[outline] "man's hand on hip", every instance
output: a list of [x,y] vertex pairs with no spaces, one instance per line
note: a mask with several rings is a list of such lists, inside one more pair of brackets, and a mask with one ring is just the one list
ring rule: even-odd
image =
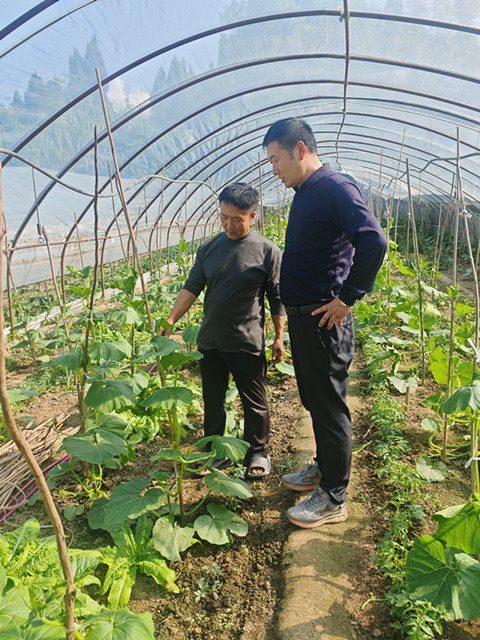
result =
[[334,325],[336,323],[338,327],[341,327],[344,319],[353,308],[350,306],[345,306],[345,304],[341,302],[338,296],[326,305],[324,305],[313,311],[311,315],[314,316],[323,313],[323,315],[319,322],[319,327],[324,326],[327,322],[327,329],[331,329]]

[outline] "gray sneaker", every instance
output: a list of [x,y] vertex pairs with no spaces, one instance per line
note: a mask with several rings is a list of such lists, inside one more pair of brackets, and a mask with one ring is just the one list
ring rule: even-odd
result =
[[294,524],[303,528],[312,528],[328,524],[343,522],[348,518],[348,514],[345,503],[337,504],[330,501],[328,494],[320,489],[315,489],[305,500],[287,510],[287,518]]
[[282,476],[282,484],[286,487],[296,491],[310,491],[319,487],[321,476],[316,460],[313,464],[306,464],[299,472],[287,474]]

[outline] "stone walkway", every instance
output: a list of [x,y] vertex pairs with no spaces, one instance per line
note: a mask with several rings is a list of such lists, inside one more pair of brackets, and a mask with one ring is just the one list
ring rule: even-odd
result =
[[[365,543],[367,517],[364,506],[355,496],[359,495],[354,473],[349,488],[350,498],[347,504],[350,518],[345,522],[312,529],[295,529],[290,535],[285,548],[284,564],[286,588],[277,621],[277,635],[279,640],[356,640],[355,627],[352,623],[354,607],[358,606],[358,597],[355,603],[354,580],[356,574],[358,546]],[[296,454],[300,465],[311,460],[314,449],[314,439],[309,415],[305,411],[296,424],[298,434]],[[349,389],[349,405],[354,419],[356,410],[363,406],[362,398],[356,394],[355,384],[352,380]],[[308,494],[291,491],[293,504],[305,498]]]

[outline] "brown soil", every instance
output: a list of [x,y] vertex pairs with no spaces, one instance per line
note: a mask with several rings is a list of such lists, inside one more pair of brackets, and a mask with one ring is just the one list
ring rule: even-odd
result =
[[[178,575],[179,595],[166,593],[149,578],[139,575],[129,605],[131,611],[152,613],[156,640],[277,640],[277,616],[285,589],[283,559],[285,541],[294,529],[283,514],[292,503],[292,496],[281,488],[280,475],[290,470],[300,442],[293,426],[301,411],[294,379],[286,378],[270,383],[269,390],[272,415],[271,453],[274,467],[270,476],[250,483],[254,496],[244,501],[218,496],[214,498],[236,512],[249,523],[249,531],[245,538],[234,538],[232,545],[218,547],[206,543],[196,544],[184,554],[179,562],[170,564]],[[389,583],[377,570],[373,562],[377,542],[383,538],[389,522],[386,504],[388,495],[377,478],[374,435],[369,426],[370,398],[364,395],[365,381],[362,376],[363,364],[358,354],[351,382],[356,388],[354,407],[354,448],[368,445],[354,456],[354,484],[369,515],[366,533],[359,537],[354,554],[354,562],[348,569],[354,593],[351,605],[351,622],[356,640],[389,639],[397,638],[391,627],[392,622],[387,607],[381,602],[373,602],[361,608],[370,597],[382,598]],[[429,515],[441,507],[466,501],[470,495],[468,474],[463,467],[463,461],[449,462],[447,480],[441,484],[427,485],[426,491],[435,495],[440,504],[436,506],[431,500],[425,505]],[[121,471],[106,471],[107,485],[112,489],[120,482],[143,476],[160,467],[151,461],[151,455],[169,444],[165,438],[157,438],[154,442],[141,444],[136,449],[136,458]],[[429,434],[419,427],[422,418],[432,413],[420,404],[420,400],[434,392],[432,387],[417,392],[411,399],[405,431],[411,445],[410,462],[414,465],[419,454],[427,452]],[[89,530],[85,513],[65,525],[69,547],[91,548],[111,544],[111,539],[106,532]],[[28,414],[37,416],[40,422],[50,410],[52,417],[64,410],[73,411],[75,397],[63,391],[45,395],[28,406]],[[448,640],[472,640],[480,634],[480,624],[476,621],[449,623],[441,636]],[[48,527],[42,506],[38,503],[30,507],[22,507],[0,528],[0,532],[18,526],[29,517],[35,517]],[[206,491],[202,480],[189,479],[184,482],[187,504],[195,504]],[[72,501],[55,490],[54,494],[60,512]],[[419,533],[434,530],[431,519]],[[348,639],[339,635],[338,640]],[[329,614],[335,616],[334,608]]]

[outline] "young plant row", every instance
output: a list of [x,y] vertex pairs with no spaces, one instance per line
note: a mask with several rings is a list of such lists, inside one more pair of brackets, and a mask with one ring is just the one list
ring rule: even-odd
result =
[[[64,371],[66,385],[77,394],[81,425],[77,434],[64,438],[63,449],[69,458],[49,472],[50,487],[62,476],[73,477],[76,488],[71,493],[76,502],[63,513],[70,520],[87,509],[90,528],[108,530],[113,542],[111,546],[88,551],[70,550],[77,591],[75,610],[79,625],[76,636],[91,640],[99,637],[97,627],[102,629],[102,636],[115,638],[129,626],[128,637],[153,638],[151,618],[145,615],[136,617],[126,609],[138,573],[145,573],[167,590],[178,592],[173,564],[187,548],[201,541],[222,545],[232,541],[232,535],[246,536],[248,524],[222,504],[222,495],[247,498],[252,495],[248,485],[237,477],[212,468],[205,478],[206,491],[203,499],[192,505],[184,491],[186,474],[204,470],[213,456],[238,461],[243,459],[249,444],[232,436],[203,438],[191,444],[189,416],[199,413],[201,392],[192,375],[199,356],[193,348],[199,326],[190,320],[200,318],[200,308],[186,322],[181,341],[157,335],[152,337],[146,312],[148,303],[154,303],[154,322],[161,323],[171,305],[185,274],[167,286],[158,281],[150,282],[148,300],[135,297],[136,273],[130,273],[115,279],[112,284],[119,292],[108,311],[94,306],[95,272],[89,266],[81,271],[69,269],[78,280],[69,289],[83,304],[84,310],[58,340],[50,334],[29,335],[35,342],[35,357],[43,369]],[[4,575],[0,575],[0,629],[28,638],[31,627],[44,638],[65,636],[61,593],[64,585],[54,552],[55,539],[38,538],[39,524],[31,519],[18,530],[0,537],[0,548],[5,549]],[[151,457],[159,466],[148,475],[119,484],[110,494],[105,477],[105,469],[119,469],[135,457],[135,445],[145,438],[150,440],[166,432],[170,433],[170,446]],[[104,608],[82,590],[96,584]],[[234,431],[235,411],[229,406],[227,427]],[[19,399],[30,390],[11,390]],[[227,398],[230,405],[237,392],[232,387]],[[41,559],[40,563],[26,561],[34,556]],[[28,340],[18,348],[31,348]],[[26,607],[16,607],[21,600],[28,603]],[[44,551],[48,556],[48,567],[43,558]],[[64,352],[51,358],[59,348]]]
[[[419,296],[417,287],[410,286],[413,275],[417,281],[416,267],[407,266],[391,244],[389,257],[378,278],[376,298],[356,308],[360,338],[366,357],[374,405],[370,419],[377,438],[376,453],[380,461],[378,475],[389,496],[387,503],[390,516],[390,527],[378,548],[376,560],[380,571],[389,577],[392,585],[384,598],[397,622],[393,624],[407,640],[425,640],[441,633],[443,621],[457,619],[476,619],[480,614],[480,546],[477,534],[480,522],[480,504],[478,500],[478,468],[475,456],[480,405],[480,385],[475,376],[475,325],[472,306],[460,300],[458,289],[449,288],[447,295],[427,283],[429,265],[423,262],[420,280],[423,296]],[[442,481],[449,468],[445,464],[452,455],[466,457],[466,465],[475,464],[475,471],[472,475],[472,498],[467,504],[444,509],[431,517],[439,524],[433,535],[414,536],[425,517],[422,505],[431,498],[425,494],[425,482]],[[405,408],[408,404],[408,397],[430,373],[441,390],[423,402],[437,415],[422,422],[422,427],[430,432],[431,455],[419,457],[415,470],[404,459],[409,447],[403,425]],[[460,432],[457,440],[443,445],[435,440],[441,435],[445,436],[447,427]],[[445,320],[446,300],[454,307],[454,323]],[[391,397],[391,393],[404,394],[406,402]]]

